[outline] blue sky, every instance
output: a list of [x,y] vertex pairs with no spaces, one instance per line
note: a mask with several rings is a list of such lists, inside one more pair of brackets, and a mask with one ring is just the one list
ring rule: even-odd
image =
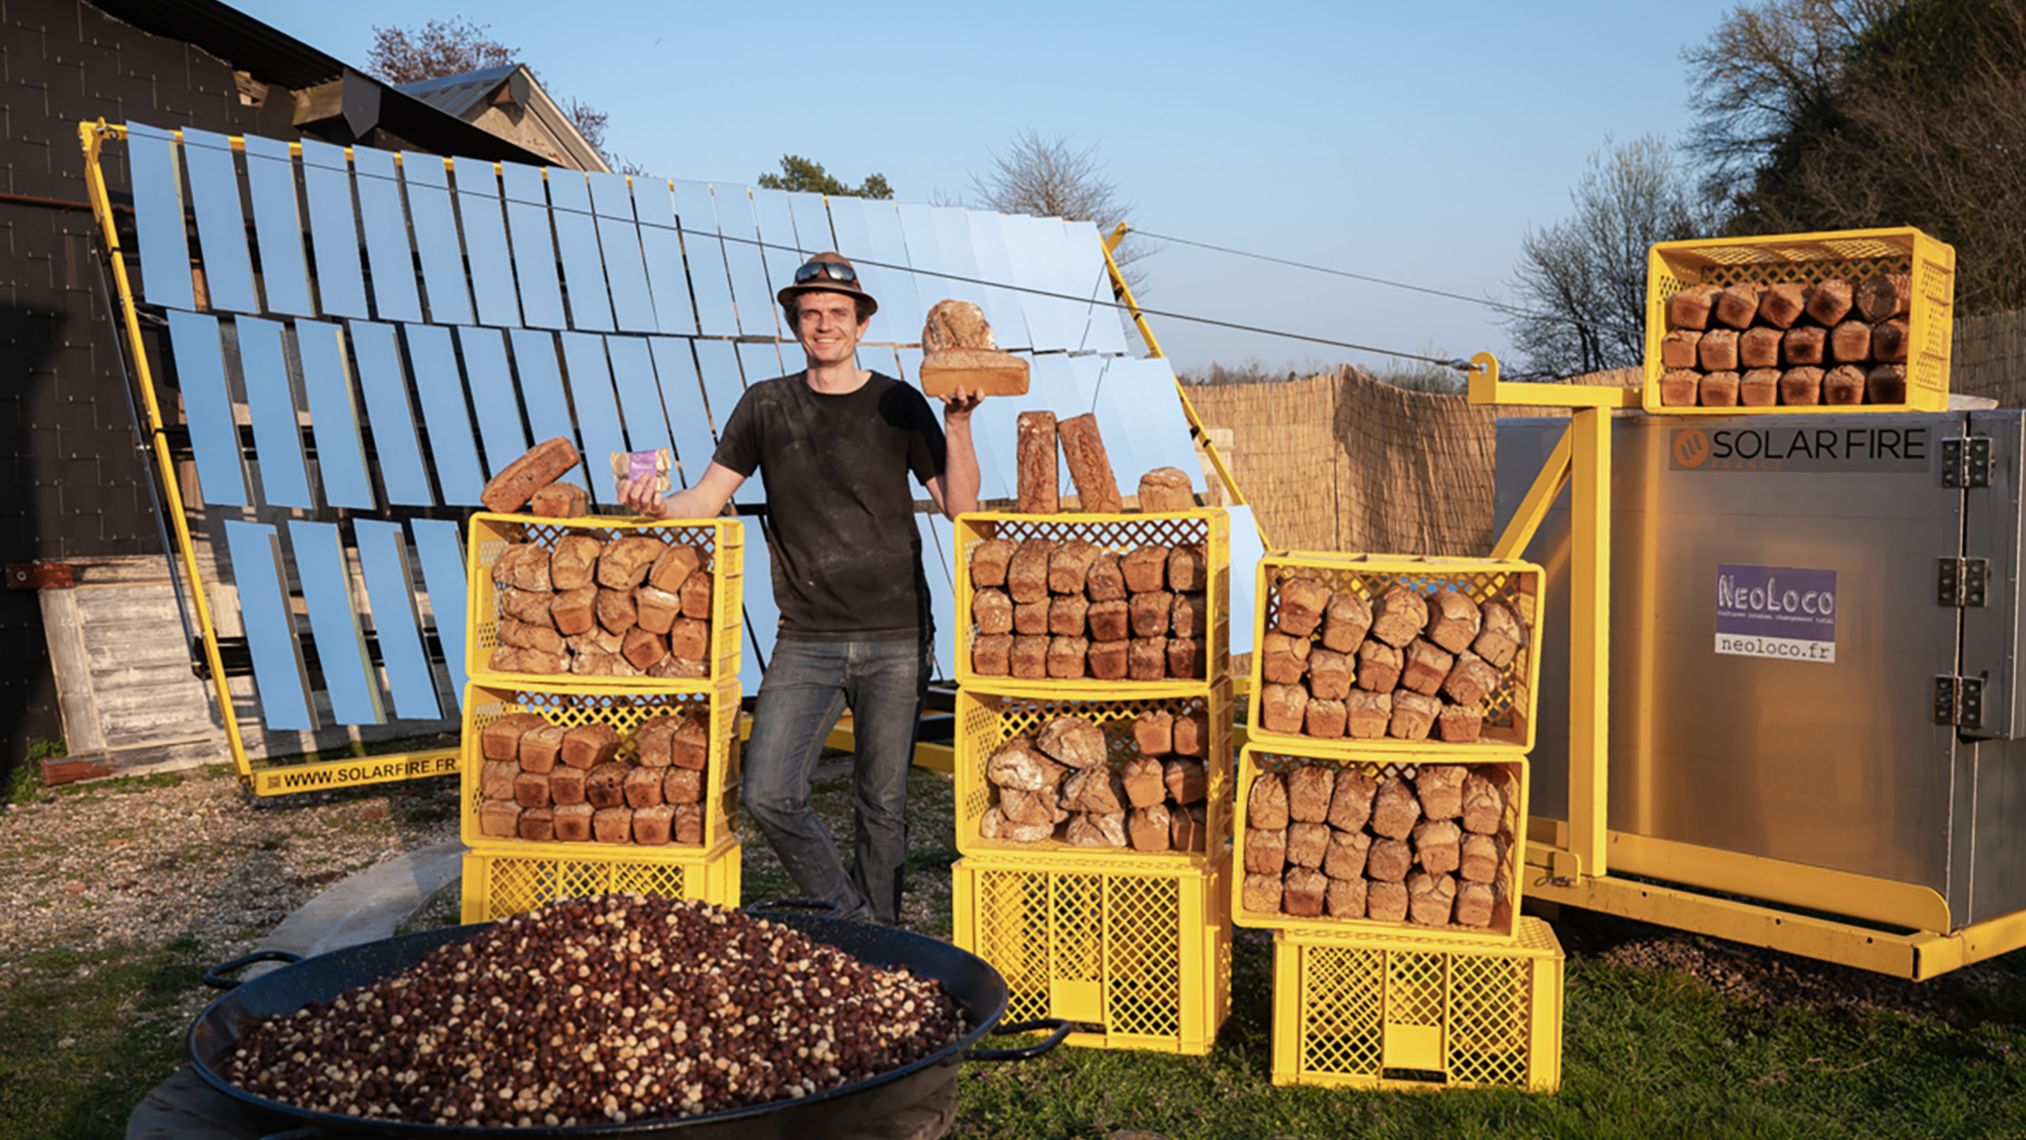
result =
[[[469,13],[523,53],[553,91],[607,109],[612,147],[667,177],[750,181],[792,151],[815,159],[849,181],[879,170],[905,200],[964,196],[970,177],[1023,128],[1096,148],[1141,228],[1479,296],[1503,297],[1524,231],[1567,214],[1569,186],[1607,135],[1680,137],[1689,124],[1682,47],[1703,39],[1734,2],[1494,4],[1006,4],[540,3],[500,0],[477,9],[438,0],[353,0],[340,4],[239,0],[250,14],[362,67],[374,27]],[[1409,351],[1506,351],[1508,336],[1490,309],[1171,245],[1147,260],[1148,306]],[[1273,367],[1382,358],[1166,320],[1155,331],[1179,367],[1260,358]]]

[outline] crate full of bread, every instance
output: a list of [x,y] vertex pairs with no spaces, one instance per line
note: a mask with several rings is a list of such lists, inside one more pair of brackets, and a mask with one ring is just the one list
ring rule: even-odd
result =
[[671,693],[577,687],[531,691],[472,682],[466,689],[461,765],[462,839],[472,847],[521,846],[545,854],[622,849],[692,853],[710,848],[734,833],[738,779],[735,727],[740,695],[734,682],[710,691]]
[[982,684],[1082,694],[1096,682],[1129,687],[1213,682],[1224,677],[1228,643],[1228,521],[1222,509],[1195,509],[1151,514],[1079,515],[966,514],[957,519],[957,679],[960,685]]
[[1949,391],[1954,250],[1917,230],[1904,228],[1660,243],[1649,254],[1644,406],[1648,412],[1718,414],[1745,411],[1803,412],[1944,409]]
[[955,747],[958,849],[966,854],[1115,854],[1137,858],[1197,863],[1218,850],[1227,831],[1231,754],[1229,681],[1202,693],[1182,697],[1070,700],[959,690]]
[[735,519],[641,521],[549,518],[481,513],[472,517],[469,534],[469,670],[474,679],[489,683],[536,684],[564,681],[705,687],[739,675],[743,536]]
[[1248,745],[1240,756],[1232,877],[1236,923],[1320,934],[1402,928],[1470,939],[1510,938],[1517,927],[1526,813],[1526,763],[1519,756],[1459,762],[1438,754],[1353,758],[1301,756]]
[[1539,662],[1533,645],[1540,618],[1541,568],[1528,562],[1486,559],[1445,559],[1293,552],[1269,554],[1259,562],[1249,728],[1255,738],[1376,750],[1526,750],[1531,747]]

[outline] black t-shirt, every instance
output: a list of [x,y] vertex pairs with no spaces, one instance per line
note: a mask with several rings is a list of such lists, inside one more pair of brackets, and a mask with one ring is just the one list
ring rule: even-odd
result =
[[932,626],[908,474],[924,484],[946,470],[946,441],[925,397],[914,387],[875,371],[859,389],[842,395],[813,391],[804,372],[765,381],[746,391],[723,429],[714,461],[747,477],[760,468],[767,490],[773,590],[781,613],[781,638],[821,641],[916,638]]

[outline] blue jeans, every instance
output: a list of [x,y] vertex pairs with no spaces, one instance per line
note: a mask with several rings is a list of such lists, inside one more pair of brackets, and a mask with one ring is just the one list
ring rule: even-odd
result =
[[[905,790],[928,676],[923,640],[815,642],[778,640],[760,686],[742,779],[742,800],[804,896],[836,902],[844,918],[897,923],[906,850]],[[848,875],[826,825],[808,804],[812,777],[828,733],[846,707],[854,717],[854,860]]]

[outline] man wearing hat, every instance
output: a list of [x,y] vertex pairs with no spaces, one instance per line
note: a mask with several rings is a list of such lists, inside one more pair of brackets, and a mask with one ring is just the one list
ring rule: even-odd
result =
[[[836,253],[821,253],[802,265],[777,298],[807,358],[806,371],[753,384],[723,421],[716,453],[699,477],[684,456],[691,487],[660,500],[649,478],[621,482],[621,501],[645,514],[683,518],[715,517],[754,470],[763,472],[770,506],[765,524],[781,628],[759,692],[751,738],[744,755],[742,798],[802,893],[837,903],[845,917],[897,922],[906,849],[904,795],[929,668],[932,620],[908,476],[923,484],[938,508],[949,518],[976,509],[980,479],[970,419],[979,398],[962,390],[946,398],[940,427],[924,395],[904,381],[858,368],[854,352],[878,303],[860,288],[853,265]],[[824,824],[808,804],[812,774],[830,729],[847,707],[854,714],[854,864],[848,873]]]

